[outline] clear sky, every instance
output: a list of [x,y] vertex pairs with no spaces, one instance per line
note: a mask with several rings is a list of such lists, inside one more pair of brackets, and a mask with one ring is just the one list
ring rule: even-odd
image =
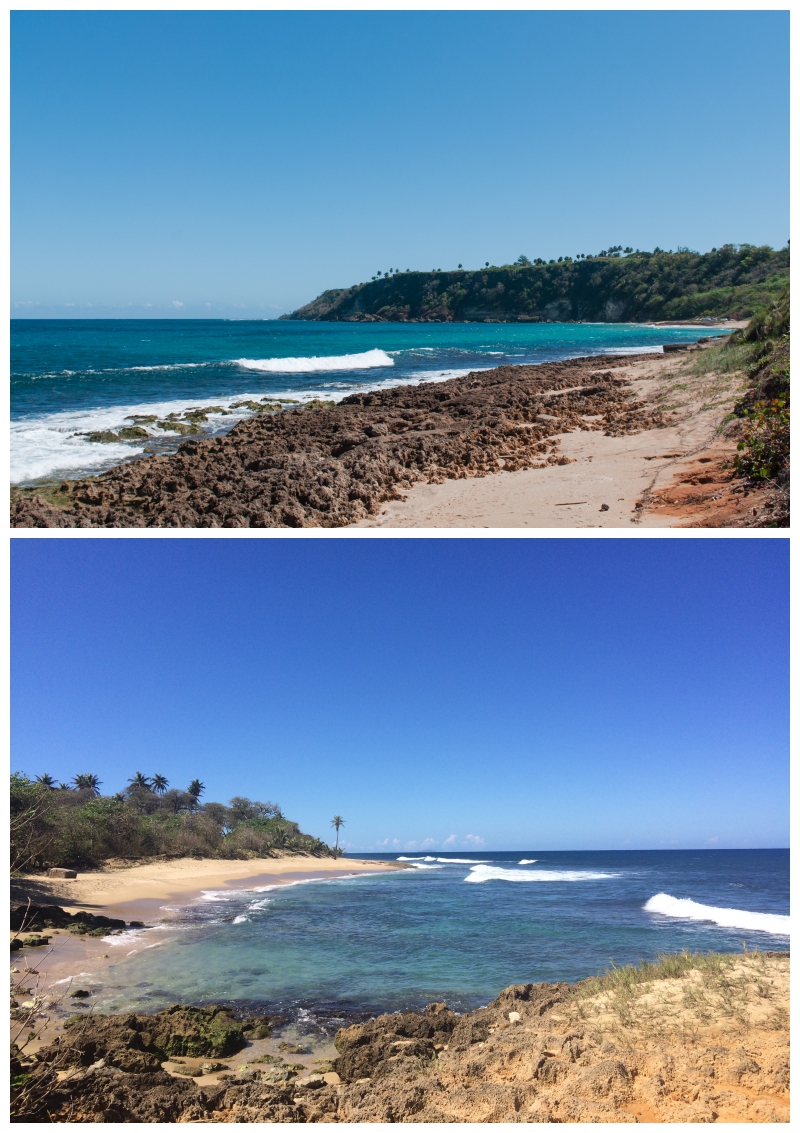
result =
[[327,839],[333,813],[346,817],[345,844],[352,849],[533,849],[771,847],[788,845],[788,541],[783,539],[533,540],[331,540],[217,539],[12,540],[13,767],[63,780],[88,770],[101,776],[104,792],[120,791],[136,770],[163,774],[181,788],[197,775],[207,786],[206,799],[225,801],[235,794],[275,801],[305,830]]
[[600,251],[609,245],[706,251],[727,241],[783,246],[788,236],[788,12],[176,12],[30,11],[12,13],[13,314],[43,317],[273,317],[308,301],[325,289],[367,280],[379,270],[449,268]]

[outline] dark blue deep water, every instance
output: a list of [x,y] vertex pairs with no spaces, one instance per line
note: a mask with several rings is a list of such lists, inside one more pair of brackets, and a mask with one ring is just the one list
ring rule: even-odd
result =
[[12,483],[23,483],[100,471],[155,447],[166,452],[182,439],[147,423],[151,439],[99,445],[80,434],[131,426],[130,416],[180,414],[191,408],[217,406],[229,412],[212,414],[203,428],[212,433],[223,432],[250,410],[230,407],[236,400],[308,400],[315,397],[337,400],[356,390],[446,378],[505,363],[535,363],[582,355],[659,350],[662,343],[692,340],[720,332],[712,328],[658,327],[640,324],[342,324],[306,322],[193,320],[11,320]]
[[[323,1010],[392,1010],[444,1000],[457,1010],[473,1009],[513,982],[575,980],[599,973],[613,961],[622,964],[681,950],[788,949],[789,855],[785,850],[578,852],[532,851],[431,856],[414,860],[406,871],[245,891],[214,891],[182,909],[173,909],[171,926],[109,939],[134,955],[109,969],[96,1005],[102,1010],[157,1009],[174,1002],[259,1004],[296,1014]],[[658,894],[688,902],[677,916],[644,908]],[[396,860],[394,855],[360,855],[381,860]]]

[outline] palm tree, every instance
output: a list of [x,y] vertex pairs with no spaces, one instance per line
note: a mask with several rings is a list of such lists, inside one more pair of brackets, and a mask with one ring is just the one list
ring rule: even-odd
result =
[[55,789],[57,786],[57,781],[47,773],[42,775],[36,776],[36,781],[48,789]]
[[205,790],[204,786],[199,779],[193,779],[189,785],[187,790],[190,800],[190,809],[194,809],[198,804],[199,797]]
[[153,790],[160,795],[163,795],[169,786],[169,782],[165,776],[158,774],[153,776],[151,781]]
[[345,824],[345,820],[340,815],[335,815],[331,822],[331,826],[335,828],[336,832],[336,843],[334,852],[334,856],[338,856],[339,851],[338,847],[339,833],[340,827]]
[[128,780],[129,783],[133,789],[138,789],[151,790],[151,780],[141,773],[138,770],[133,777]]
[[72,781],[76,790],[90,790],[94,796],[99,795],[99,787],[102,783],[97,776],[93,774],[78,774]]

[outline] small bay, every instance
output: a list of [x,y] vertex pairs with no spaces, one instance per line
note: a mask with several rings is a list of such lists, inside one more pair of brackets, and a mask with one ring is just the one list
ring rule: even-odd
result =
[[[732,952],[788,948],[789,855],[787,850],[709,850],[705,851],[507,852],[463,854],[407,853],[407,870],[246,890],[215,890],[185,906],[163,911],[167,924],[118,939],[132,954],[106,971],[94,1002],[101,1011],[158,1010],[172,1003],[256,1005],[298,1019],[398,1010],[443,1000],[460,1012],[486,1003],[511,983],[574,980],[597,974],[612,963],[627,964],[682,950]],[[659,894],[685,902],[674,916],[668,901],[663,913],[646,907]],[[353,855],[394,862],[398,855]]]

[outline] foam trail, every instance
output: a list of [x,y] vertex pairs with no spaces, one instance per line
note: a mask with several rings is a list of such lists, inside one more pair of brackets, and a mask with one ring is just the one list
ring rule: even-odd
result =
[[666,916],[702,921],[711,921],[722,927],[766,932],[778,935],[790,936],[790,917],[785,915],[762,913],[736,909],[703,905],[690,899],[680,899],[664,893],[659,893],[650,898],[644,906],[645,911],[659,913]]
[[297,357],[266,359],[255,359],[241,358],[234,361],[243,368],[271,373],[303,373],[327,371],[347,370],[394,366],[394,359],[382,349],[374,349],[362,353],[324,357]]
[[455,864],[469,864],[467,865],[483,864],[481,860],[471,859],[441,858],[437,858],[436,862]]
[[515,882],[570,882],[613,878],[618,875],[588,871],[552,870],[541,870],[537,871],[508,869],[487,865],[475,865],[464,881],[472,883],[479,883],[495,880],[501,880]]

